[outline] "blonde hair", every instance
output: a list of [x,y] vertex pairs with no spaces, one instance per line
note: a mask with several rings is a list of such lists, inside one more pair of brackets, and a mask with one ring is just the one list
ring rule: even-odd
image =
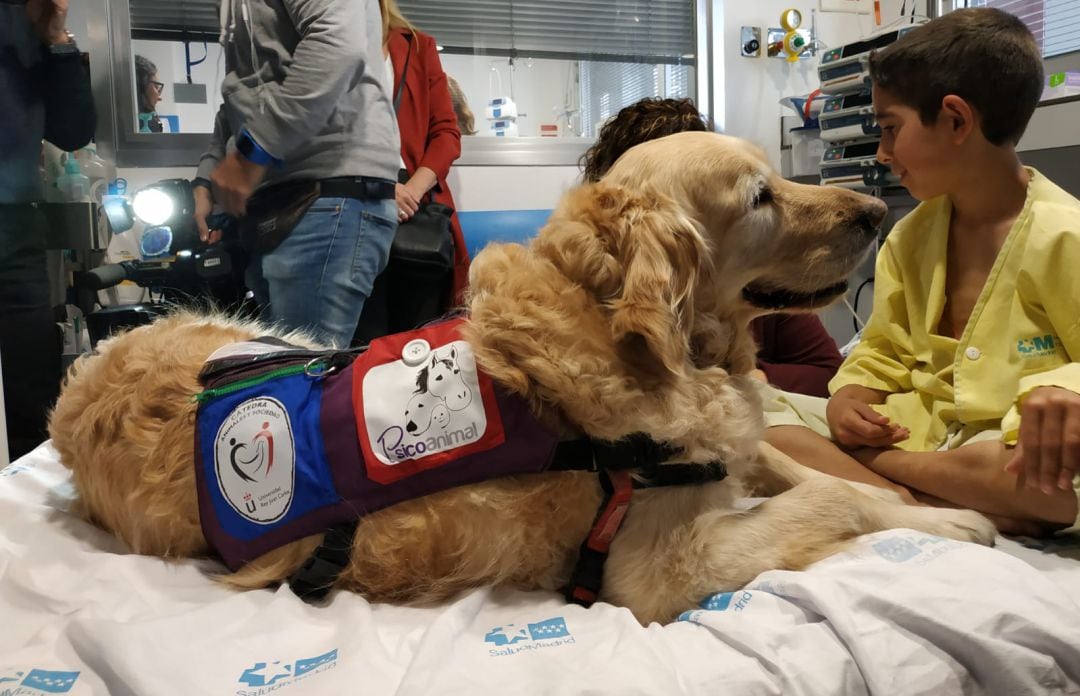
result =
[[453,77],[447,74],[448,85],[454,111],[456,115],[460,131],[462,135],[474,135],[478,132],[475,127],[475,118],[473,113],[469,107],[464,93],[461,87]]
[[417,29],[404,15],[398,5],[396,0],[379,0],[382,23],[383,35],[383,44],[388,43],[391,29],[404,29],[415,32]]

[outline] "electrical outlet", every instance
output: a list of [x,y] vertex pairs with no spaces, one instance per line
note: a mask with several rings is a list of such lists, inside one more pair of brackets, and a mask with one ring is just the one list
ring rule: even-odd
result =
[[740,51],[741,56],[746,57],[760,57],[762,53],[761,38],[761,29],[757,27],[744,26],[741,28]]
[[822,12],[835,12],[859,14],[866,14],[868,15],[873,13],[873,0],[819,0],[819,7]]

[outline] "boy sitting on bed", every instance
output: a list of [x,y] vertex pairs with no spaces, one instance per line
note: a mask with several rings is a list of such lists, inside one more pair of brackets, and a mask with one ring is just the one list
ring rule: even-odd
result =
[[1018,18],[993,8],[952,12],[914,31],[872,57],[873,105],[883,135],[876,158],[890,167],[921,205],[896,225],[877,256],[873,312],[860,342],[831,382],[829,401],[773,391],[769,406],[767,440],[805,465],[845,478],[894,488],[899,484],[927,503],[971,508],[988,514],[1003,532],[1033,534],[1068,525],[1076,532],[1080,485],[1080,203],[1036,171],[1021,165],[1015,148],[1039,100],[1043,82],[1041,52],[1031,33]]

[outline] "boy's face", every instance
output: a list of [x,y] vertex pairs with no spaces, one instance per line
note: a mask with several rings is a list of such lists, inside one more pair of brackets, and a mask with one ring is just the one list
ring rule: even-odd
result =
[[950,164],[956,161],[954,149],[956,145],[949,136],[950,130],[941,112],[937,122],[928,125],[923,123],[916,109],[901,103],[886,90],[874,86],[872,93],[875,114],[882,131],[882,137],[877,153],[877,160],[890,167],[916,200],[926,200],[948,193],[950,182],[954,180],[950,170]]

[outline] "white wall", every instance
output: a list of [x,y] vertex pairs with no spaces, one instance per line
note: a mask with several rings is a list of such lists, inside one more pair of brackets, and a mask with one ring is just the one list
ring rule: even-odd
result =
[[452,168],[447,180],[460,211],[552,209],[563,193],[579,182],[580,170],[573,166],[517,167],[467,166]]
[[[739,53],[741,26],[757,26],[762,30],[763,44],[768,27],[780,27],[779,18],[782,11],[791,8],[799,9],[803,16],[802,28],[809,30],[812,10],[819,4],[812,0],[715,0],[722,3],[723,21],[722,65],[725,100],[725,132],[748,139],[763,147],[776,167],[780,167],[780,141],[779,120],[781,115],[794,115],[788,108],[780,106],[779,100],[785,96],[805,95],[819,86],[817,73],[818,57],[800,60],[793,64],[778,58],[742,58]],[[827,47],[834,47],[866,37],[876,29],[872,16],[816,12],[818,37]],[[900,0],[882,0],[882,23],[886,25],[899,17]]]

